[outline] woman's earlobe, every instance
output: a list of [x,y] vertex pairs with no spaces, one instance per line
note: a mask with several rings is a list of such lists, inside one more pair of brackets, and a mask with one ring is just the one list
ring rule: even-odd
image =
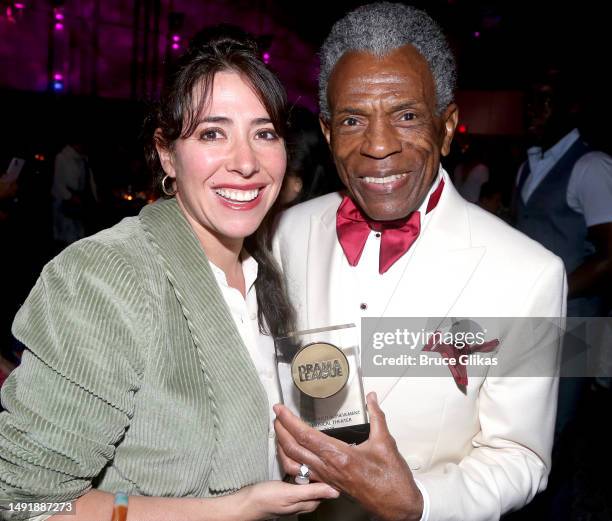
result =
[[174,169],[173,161],[173,157],[171,151],[165,143],[165,139],[163,137],[161,129],[158,128],[155,132],[154,137],[155,145],[160,162],[161,166],[165,173],[173,177],[176,175]]
[[162,147],[158,147],[157,150],[160,161],[161,166],[165,173],[171,177],[175,177],[176,176],[174,168],[172,154],[168,149]]

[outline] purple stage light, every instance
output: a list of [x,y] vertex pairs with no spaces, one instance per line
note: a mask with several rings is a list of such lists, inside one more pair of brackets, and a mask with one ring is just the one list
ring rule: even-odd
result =
[[55,79],[58,83],[59,82],[63,81],[63,74],[59,73],[55,73],[54,76],[54,81]]
[[268,64],[270,60],[270,53],[268,52],[264,52],[263,55],[263,59],[264,63]]
[[173,43],[172,45],[172,49],[177,50],[181,47],[180,46],[178,43]]
[[55,24],[55,30],[58,31],[62,31],[64,29],[64,25],[63,24],[58,22],[58,23]]
[[172,36],[172,40],[175,42],[179,42],[180,40],[180,35],[175,34],[175,35]]
[[25,8],[25,4],[20,2],[18,2],[14,4],[15,9],[19,9],[20,10]]
[[479,31],[475,31],[473,34],[474,37],[476,38],[480,38],[481,34]]

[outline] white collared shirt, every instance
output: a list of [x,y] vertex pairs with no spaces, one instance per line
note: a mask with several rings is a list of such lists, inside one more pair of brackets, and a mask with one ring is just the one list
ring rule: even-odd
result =
[[379,274],[379,261],[381,241],[381,234],[371,229],[358,263],[355,267],[350,265],[339,244],[336,249],[341,251],[332,259],[334,275],[338,274],[338,279],[332,282],[338,290],[329,292],[331,301],[329,308],[335,316],[331,317],[334,324],[354,323],[359,327],[360,319],[366,317],[384,317],[388,305],[392,300],[395,293],[400,287],[399,283],[430,221],[431,216],[436,210],[426,213],[427,204],[431,195],[438,186],[442,179],[442,170],[440,170],[428,193],[418,210],[420,214],[420,232],[418,237],[407,252],[401,257],[383,274]]
[[[576,162],[572,170],[568,184],[566,200],[569,207],[584,216],[587,227],[593,226],[604,223],[612,222],[612,157],[600,151],[593,151],[585,154]],[[574,129],[544,153],[540,147],[532,147],[527,151],[530,172],[522,187],[521,197],[525,204],[537,188],[555,165],[580,137],[578,129]],[[519,174],[517,181],[521,178]]]
[[276,453],[276,442],[273,421],[275,416],[272,410],[272,405],[281,402],[277,375],[273,337],[260,333],[257,315],[258,310],[255,285],[258,271],[258,265],[254,258],[247,254],[246,258],[241,262],[245,281],[246,298],[235,288],[229,286],[224,272],[217,266],[209,261],[211,268],[220,288],[237,328],[253,362],[268,398],[269,408],[269,435],[268,439],[269,469],[269,479],[281,479],[281,472]]
[[[430,197],[443,178],[441,165],[438,174],[429,191],[419,208],[421,226],[419,236],[404,255],[399,259],[383,274],[379,274],[379,260],[381,241],[381,234],[373,230],[370,231],[359,261],[356,266],[351,266],[338,243],[331,260],[333,264],[330,268],[335,277],[331,282],[333,287],[329,290],[331,317],[331,324],[353,323],[357,326],[359,338],[361,334],[361,317],[385,317],[388,306],[397,291],[402,291],[401,280],[420,241],[428,226],[435,209],[428,213],[426,211]],[[430,506],[430,500],[425,488],[415,478],[415,482],[423,497],[424,506],[421,521],[428,521]]]

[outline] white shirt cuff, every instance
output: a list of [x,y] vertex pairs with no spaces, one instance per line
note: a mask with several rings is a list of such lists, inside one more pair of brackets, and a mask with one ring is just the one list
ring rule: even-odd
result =
[[428,521],[430,508],[430,499],[427,491],[423,485],[419,481],[415,479],[415,483],[422,495],[423,499],[423,511],[421,516],[420,521]]

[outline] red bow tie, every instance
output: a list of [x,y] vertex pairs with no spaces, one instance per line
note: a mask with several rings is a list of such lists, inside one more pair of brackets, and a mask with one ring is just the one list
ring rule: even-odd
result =
[[[421,222],[419,211],[412,212],[407,218],[394,221],[374,221],[366,217],[348,196],[345,196],[337,211],[336,227],[339,241],[348,261],[351,266],[357,266],[371,229],[381,233],[381,240],[379,262],[379,273],[383,274],[400,258],[407,252],[419,235]],[[426,213],[432,211],[438,204],[444,185],[444,180],[441,180],[438,186],[431,195],[428,201]]]

